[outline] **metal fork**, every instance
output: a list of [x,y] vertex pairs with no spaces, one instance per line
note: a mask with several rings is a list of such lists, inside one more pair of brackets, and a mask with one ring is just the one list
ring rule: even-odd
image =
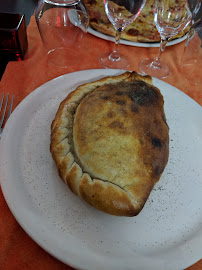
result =
[[[3,131],[3,124],[5,124],[9,117],[12,111],[13,101],[13,95],[12,95],[9,108],[8,111],[6,121],[5,119],[6,111],[8,103],[9,95],[8,93],[7,93],[5,101],[3,110],[2,111],[2,115],[0,121],[0,139]],[[0,113],[1,115],[1,111],[4,100],[4,94],[3,92],[2,97],[0,103]]]

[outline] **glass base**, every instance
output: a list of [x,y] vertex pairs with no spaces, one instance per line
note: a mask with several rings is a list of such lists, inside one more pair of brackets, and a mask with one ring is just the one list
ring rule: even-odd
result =
[[99,61],[101,65],[105,68],[116,69],[124,69],[129,66],[129,61],[124,55],[120,54],[117,56],[120,56],[115,59],[114,60],[111,56],[112,52],[106,52],[102,54],[101,54],[99,58]]
[[154,77],[161,79],[168,77],[169,73],[170,75],[170,70],[168,66],[164,62],[160,61],[157,64],[154,59],[145,59],[147,60],[142,60],[139,65],[139,67],[142,72],[143,73],[151,76]]
[[65,68],[78,64],[80,60],[79,53],[71,49],[67,48],[60,47],[52,50],[48,52],[47,57],[48,57],[48,61],[52,64],[58,67]]

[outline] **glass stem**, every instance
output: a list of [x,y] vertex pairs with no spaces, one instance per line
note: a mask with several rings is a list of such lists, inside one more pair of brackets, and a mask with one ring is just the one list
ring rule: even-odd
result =
[[158,55],[155,59],[155,60],[152,64],[152,66],[157,68],[161,68],[160,61],[161,56],[163,52],[164,51],[166,46],[169,39],[170,38],[164,38],[166,39],[161,39],[160,47]]
[[166,46],[169,39],[167,38],[165,39],[161,39],[161,42],[158,56],[156,58],[157,61],[160,61],[161,56],[163,52],[164,51]]
[[120,40],[122,32],[122,29],[120,28],[119,27],[116,31],[115,41],[113,50],[110,56],[110,59],[113,61],[118,61],[120,58],[118,51]]

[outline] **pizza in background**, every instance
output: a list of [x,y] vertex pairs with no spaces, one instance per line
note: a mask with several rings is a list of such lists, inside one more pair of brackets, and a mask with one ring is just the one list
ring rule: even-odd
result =
[[[127,40],[135,42],[160,42],[161,39],[154,22],[153,8],[154,4],[154,0],[147,0],[145,5],[138,18],[123,31],[121,38]],[[104,7],[103,0],[84,0],[85,5],[88,10],[90,18],[90,26],[95,30],[110,36],[115,36],[115,30],[113,26],[108,19],[107,15],[106,15]],[[172,39],[180,38],[185,35],[189,28],[187,28],[179,34],[173,37]],[[173,1],[176,6],[177,3],[180,7],[180,0],[175,0],[177,1]],[[161,1],[167,1],[163,0]]]

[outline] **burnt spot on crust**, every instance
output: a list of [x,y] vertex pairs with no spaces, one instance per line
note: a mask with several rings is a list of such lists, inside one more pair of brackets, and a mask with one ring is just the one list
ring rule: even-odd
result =
[[158,100],[158,94],[157,90],[153,87],[142,81],[138,81],[136,82],[131,84],[132,87],[131,88],[127,93],[128,97],[139,106],[145,106],[150,105],[154,103]]
[[87,3],[87,4],[92,5],[96,5],[97,3],[97,1],[95,0],[88,0]]
[[135,105],[136,106],[131,107],[132,112],[137,112],[138,110],[138,106],[151,106],[159,102],[159,93],[157,89],[153,86],[143,81],[133,81],[131,82],[120,82],[114,85],[109,84],[102,88],[101,95],[100,93],[100,98],[104,100],[109,100],[119,105],[126,105],[127,103],[125,97],[129,98]]
[[117,90],[116,95],[120,96],[124,95],[124,92],[122,91],[118,91]]
[[137,113],[139,110],[137,104],[133,103],[131,105],[131,111]]
[[115,116],[113,112],[109,111],[107,114],[107,115],[109,118],[113,118]]
[[125,105],[127,103],[123,100],[118,100],[115,102],[119,105]]
[[156,147],[161,148],[162,147],[162,143],[160,139],[158,138],[152,138],[152,140],[151,141],[153,146]]
[[128,35],[135,36],[139,35],[140,32],[138,30],[134,29],[130,28],[132,29],[130,29],[127,31]]
[[100,97],[104,100],[110,100],[110,97],[108,96],[102,96]]
[[157,177],[158,179],[159,175],[161,175],[164,169],[164,166],[156,166],[154,170],[154,177]]
[[98,23],[98,19],[94,18],[91,18],[90,21],[96,23]]
[[112,121],[114,122],[110,123],[109,127],[112,128],[119,128],[123,129],[124,127],[123,123],[118,121]]

